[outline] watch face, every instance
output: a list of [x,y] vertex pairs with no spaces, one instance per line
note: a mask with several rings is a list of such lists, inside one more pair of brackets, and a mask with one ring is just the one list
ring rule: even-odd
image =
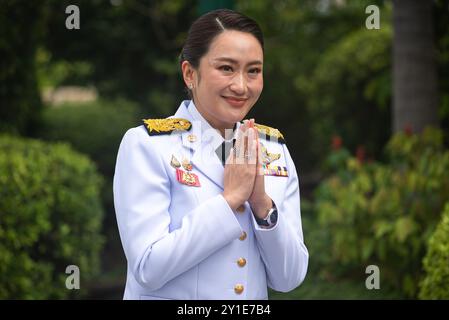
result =
[[275,225],[278,219],[278,213],[276,208],[272,208],[265,219],[262,219],[255,217],[257,222],[260,226],[269,227]]

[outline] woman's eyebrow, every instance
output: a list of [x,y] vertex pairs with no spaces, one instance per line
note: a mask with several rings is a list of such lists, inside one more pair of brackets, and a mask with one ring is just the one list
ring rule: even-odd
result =
[[[228,57],[220,57],[213,60],[223,62],[229,62],[229,63],[238,65],[240,63],[236,60]],[[261,65],[263,64],[262,61],[258,60],[254,60],[247,63],[247,65],[255,65],[253,64]]]

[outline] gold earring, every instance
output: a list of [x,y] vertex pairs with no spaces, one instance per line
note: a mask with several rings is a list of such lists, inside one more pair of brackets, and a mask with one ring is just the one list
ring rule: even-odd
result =
[[192,90],[193,89],[193,85],[191,82],[189,85],[189,89]]

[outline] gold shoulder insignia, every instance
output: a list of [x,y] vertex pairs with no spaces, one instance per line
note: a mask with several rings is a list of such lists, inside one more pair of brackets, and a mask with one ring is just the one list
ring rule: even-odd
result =
[[285,144],[285,140],[281,132],[277,129],[267,126],[255,123],[254,125],[257,129],[259,131],[259,135],[267,140],[274,140],[282,144]]
[[187,131],[191,129],[191,122],[185,119],[179,118],[167,118],[165,119],[143,119],[144,126],[147,130],[149,135],[157,135],[168,134],[174,131]]

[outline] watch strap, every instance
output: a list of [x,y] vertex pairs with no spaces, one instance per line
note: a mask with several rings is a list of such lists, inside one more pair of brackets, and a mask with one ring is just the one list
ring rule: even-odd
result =
[[258,225],[264,228],[270,228],[276,224],[277,223],[278,215],[278,211],[273,201],[272,203],[272,207],[269,211],[265,219],[261,219],[255,216],[254,216],[256,221]]

